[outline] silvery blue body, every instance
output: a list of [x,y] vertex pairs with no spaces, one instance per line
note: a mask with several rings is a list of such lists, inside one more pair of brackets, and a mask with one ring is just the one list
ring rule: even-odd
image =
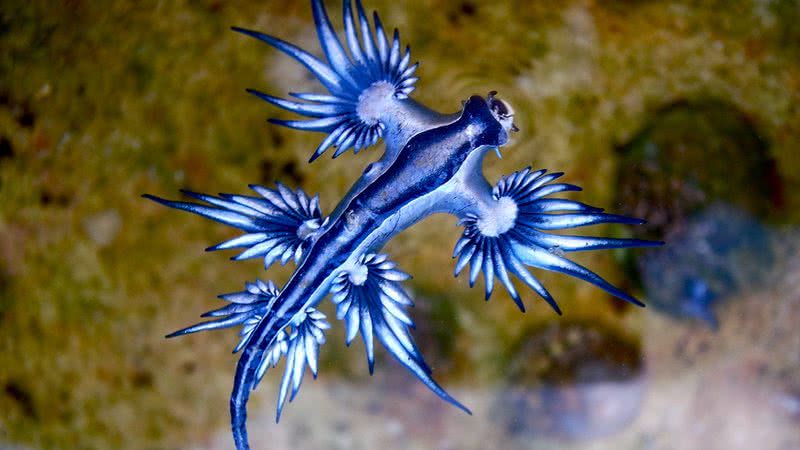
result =
[[371,163],[327,218],[321,215],[318,199],[278,183],[276,189],[251,185],[258,196],[185,192],[198,202],[173,201],[146,195],[151,200],[238,228],[246,234],[208,248],[212,250],[244,249],[235,259],[263,258],[265,267],[294,260],[298,267],[280,290],[273,282],[248,282],[244,291],[219,296],[230,304],[202,315],[213,319],[175,332],[168,337],[215,329],[241,327],[240,340],[234,351],[242,351],[236,372],[230,406],[233,435],[238,450],[249,448],[246,425],[248,395],[269,369],[286,360],[278,396],[277,417],[298,392],[307,367],[316,377],[319,347],[325,342],[324,331],[331,326],[316,306],[330,295],[338,318],[345,323],[347,344],[360,334],[365,344],[370,372],[374,364],[374,338],[434,393],[459,408],[468,411],[435,382],[411,336],[412,321],[406,310],[414,304],[401,285],[409,277],[379,251],[395,235],[433,213],[453,214],[465,229],[454,250],[456,276],[468,266],[471,287],[482,272],[487,301],[497,279],[523,312],[524,304],[509,276],[514,275],[560,314],[560,308],[545,287],[528,271],[527,266],[559,272],[587,281],[619,298],[641,306],[640,302],[588,269],[564,257],[568,252],[660,245],[649,241],[550,233],[559,230],[601,223],[639,224],[643,221],[613,214],[573,200],[551,197],[557,193],[581,190],[575,185],[554,182],[564,174],[522,169],[490,185],[482,173],[485,155],[504,146],[515,127],[511,107],[491,93],[485,98],[475,95],[463,102],[459,114],[439,114],[408,98],[417,80],[408,49],[401,51],[398,32],[389,40],[376,13],[371,25],[359,0],[342,2],[346,48],[336,35],[321,0],[310,1],[326,63],[300,48],[269,35],[238,28],[233,29],[266,43],[299,61],[318,78],[329,94],[292,93],[292,101],[253,90],[247,91],[272,104],[311,119],[307,120],[270,120],[278,125],[327,135],[310,158],[312,162],[330,148],[336,148],[334,157],[352,149],[355,154],[383,139],[386,148],[381,158]]
[[[508,138],[506,132],[491,114],[486,102],[478,96],[467,101],[463,116],[455,122],[414,135],[391,162],[378,174],[372,175],[374,169],[368,171],[356,185],[363,185],[346,204],[342,205],[341,212],[316,239],[275,302],[273,314],[259,324],[251,339],[258,344],[247,347],[238,365],[236,379],[245,384],[253,378],[262,353],[278,331],[288,325],[299,312],[322,301],[329,291],[331,283],[339,274],[352,268],[361,256],[370,252],[377,252],[391,238],[409,226],[434,212],[445,211],[458,183],[457,173],[467,159],[506,142]],[[233,425],[235,430],[244,424],[243,405],[247,400],[249,388],[234,389],[235,396],[232,400]]]

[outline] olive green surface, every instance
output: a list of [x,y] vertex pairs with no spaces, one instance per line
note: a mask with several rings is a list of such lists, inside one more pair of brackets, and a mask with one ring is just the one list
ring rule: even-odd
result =
[[[237,234],[223,226],[143,200],[143,192],[176,199],[182,188],[204,192],[245,192],[247,184],[280,182],[319,194],[327,213],[381,148],[305,163],[322,136],[269,126],[267,116],[291,117],[245,93],[248,86],[273,94],[322,89],[300,65],[255,40],[229,31],[231,24],[266,31],[320,54],[306,1],[5,1],[0,6],[0,442],[47,449],[178,448],[206,438],[228,423],[227,400],[236,358],[229,353],[236,339],[234,330],[164,341],[163,335],[197,320],[199,314],[218,305],[215,295],[241,289],[245,281],[260,277],[283,283],[292,267],[263,270],[260,261],[230,263],[226,253],[203,253],[204,248]],[[490,180],[530,165],[568,173],[564,179],[586,188],[576,198],[617,212],[617,179],[625,175],[617,149],[626,145],[666,106],[683,101],[719,102],[747,117],[773,159],[784,194],[780,223],[800,222],[800,7],[795,1],[478,1],[470,2],[365,0],[389,28],[397,26],[420,66],[416,99],[436,109],[452,113],[468,95],[496,90],[515,107],[520,132],[503,152],[503,159],[486,158]],[[529,312],[521,314],[503,292],[486,305],[480,289],[470,290],[465,277],[453,279],[452,247],[460,233],[452,217],[433,217],[402,234],[385,249],[414,279],[408,283],[421,302],[438,302],[415,308],[424,353],[446,369],[436,374],[447,384],[470,387],[503,377],[506,354],[527,331],[559,318],[531,292],[524,291]],[[541,277],[571,320],[598,322],[635,342],[641,334],[644,310],[626,308],[589,284],[545,272]],[[369,384],[360,344],[345,352],[340,324],[336,323],[322,357],[322,379],[351,378]],[[623,274],[610,251],[576,258],[616,282]],[[326,1],[336,24],[342,23],[338,1]],[[593,232],[623,233],[619,228],[595,228]],[[255,404],[274,401],[256,396]]]

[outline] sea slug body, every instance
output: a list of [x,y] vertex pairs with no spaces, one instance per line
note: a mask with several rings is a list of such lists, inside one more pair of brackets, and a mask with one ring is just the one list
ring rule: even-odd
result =
[[409,371],[441,398],[468,412],[433,379],[430,370],[410,334],[413,323],[406,310],[414,304],[401,283],[409,277],[381,252],[383,245],[409,226],[434,213],[454,214],[465,229],[454,250],[456,276],[469,265],[470,286],[483,273],[486,299],[491,295],[497,278],[523,312],[523,303],[511,280],[511,274],[532,289],[560,314],[559,306],[543,285],[529,272],[527,266],[559,272],[587,281],[619,298],[641,306],[640,302],[564,255],[576,251],[660,245],[650,241],[558,234],[551,231],[602,223],[641,224],[640,220],[606,213],[584,203],[552,196],[557,193],[581,190],[577,186],[556,182],[563,174],[527,168],[502,178],[494,187],[484,177],[482,167],[485,154],[502,149],[515,127],[513,109],[492,92],[486,97],[469,97],[458,114],[439,114],[409,98],[417,80],[409,49],[402,50],[397,30],[389,40],[376,13],[371,24],[360,1],[343,1],[344,41],[337,36],[321,0],[311,0],[312,11],[326,62],[274,36],[239,28],[233,29],[270,45],[298,61],[316,76],[329,93],[291,93],[292,100],[275,97],[255,90],[247,90],[267,102],[305,117],[309,120],[270,120],[277,125],[327,134],[310,157],[312,162],[332,147],[334,158],[351,149],[356,153],[384,139],[385,153],[358,179],[328,217],[322,215],[318,199],[279,183],[273,188],[251,185],[255,195],[185,193],[195,201],[174,201],[148,195],[144,196],[170,207],[197,214],[242,230],[243,235],[214,246],[208,250],[242,249],[236,260],[263,258],[264,264],[296,262],[296,269],[282,288],[260,280],[247,284],[244,291],[220,296],[230,304],[204,314],[209,320],[171,334],[175,336],[213,329],[241,327],[241,338],[234,351],[241,351],[230,404],[233,438],[238,449],[249,449],[246,426],[246,406],[250,392],[269,369],[285,357],[285,368],[278,395],[277,416],[299,390],[307,366],[316,377],[319,350],[330,324],[317,305],[330,295],[336,310],[336,318],[345,322],[347,343],[360,334],[366,346],[369,371],[373,370],[375,338]]

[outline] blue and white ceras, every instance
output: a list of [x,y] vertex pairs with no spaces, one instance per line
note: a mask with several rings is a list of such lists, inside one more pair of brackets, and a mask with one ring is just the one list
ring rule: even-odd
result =
[[497,277],[521,310],[525,308],[509,276],[517,276],[561,314],[555,300],[525,266],[561,272],[589,282],[622,299],[640,305],[638,301],[584,267],[564,257],[565,252],[655,245],[648,241],[553,234],[549,231],[601,223],[640,224],[640,220],[610,214],[577,201],[550,197],[559,192],[581,190],[576,186],[554,182],[563,174],[525,169],[503,178],[493,187],[482,174],[483,157],[508,143],[509,131],[516,131],[511,107],[491,94],[467,98],[459,114],[440,114],[408,98],[417,80],[408,48],[402,51],[397,31],[389,41],[376,13],[371,24],[359,0],[343,2],[345,40],[337,38],[321,0],[311,0],[313,15],[326,62],[291,44],[269,35],[238,28],[233,29],[262,41],[296,59],[317,77],[329,93],[291,93],[292,101],[252,90],[248,91],[274,105],[310,118],[306,120],[270,120],[283,126],[328,134],[311,157],[312,161],[334,146],[334,158],[351,148],[356,153],[384,138],[384,156],[369,166],[329,216],[322,218],[317,198],[277,183],[277,189],[251,185],[257,196],[223,194],[216,196],[185,192],[200,203],[146,197],[173,208],[185,210],[238,228],[246,234],[208,249],[245,249],[234,259],[263,258],[266,265],[294,260],[298,267],[282,289],[260,280],[247,284],[245,291],[220,296],[231,304],[203,315],[215,318],[169,335],[174,336],[212,329],[241,326],[241,339],[235,350],[241,350],[230,405],[234,438],[238,450],[249,448],[246,427],[246,404],[250,393],[267,370],[285,357],[285,370],[279,392],[277,412],[279,418],[284,402],[297,394],[307,365],[316,377],[319,348],[330,325],[317,307],[330,293],[339,319],[345,322],[348,344],[360,333],[366,348],[370,372],[373,367],[373,335],[395,358],[440,397],[469,413],[431,378],[431,372],[408,332],[414,326],[405,309],[413,304],[400,282],[408,278],[381,251],[383,245],[404,229],[435,212],[455,215],[465,229],[455,248],[456,275],[468,265],[471,286],[482,270],[487,300]]

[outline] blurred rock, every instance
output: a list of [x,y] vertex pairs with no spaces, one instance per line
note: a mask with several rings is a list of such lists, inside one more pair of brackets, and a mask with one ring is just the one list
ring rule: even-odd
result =
[[760,217],[771,216],[783,203],[783,187],[772,156],[769,152],[769,144],[746,116],[734,107],[719,101],[697,101],[693,102],[678,102],[659,111],[636,137],[619,149],[622,156],[618,173],[620,188],[616,196],[626,214],[647,220],[647,224],[634,230],[637,235],[660,239],[692,215],[700,212],[710,205],[722,201]]
[[666,245],[642,255],[638,263],[648,303],[677,318],[692,318],[702,320],[715,330],[719,325],[714,309],[715,305],[737,293],[750,291],[757,288],[768,280],[774,263],[774,257],[768,229],[752,216],[736,207],[719,203],[713,205],[677,226],[665,237]]
[[543,328],[524,335],[508,366],[507,386],[499,395],[494,410],[507,431],[518,438],[533,437],[550,437],[569,439],[590,439],[609,435],[627,427],[636,417],[639,412],[644,390],[643,373],[643,358],[638,347],[617,337],[598,325],[552,323]]

